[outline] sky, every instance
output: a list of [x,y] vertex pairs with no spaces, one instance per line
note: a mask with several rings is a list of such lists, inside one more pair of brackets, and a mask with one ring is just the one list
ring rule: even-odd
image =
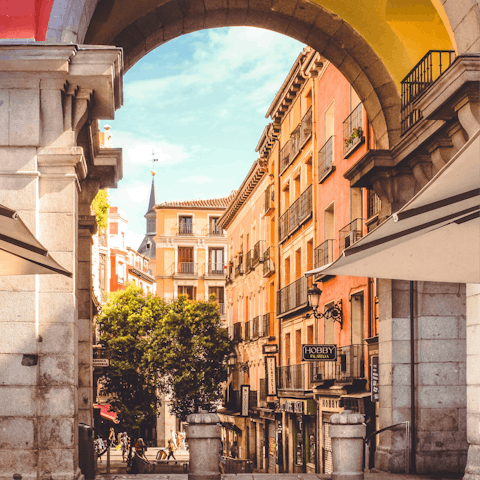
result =
[[[101,131],[106,123],[111,127],[113,147],[123,149],[123,178],[116,189],[110,189],[110,204],[124,209],[129,220],[126,244],[137,250],[145,234],[146,223],[144,216],[147,210],[152,180],[151,169],[155,169],[156,203],[175,200],[215,198],[228,195],[239,187],[258,155],[255,150],[264,128],[271,120],[264,117],[270,104],[304,45],[288,37],[266,30],[249,27],[234,27],[199,31],[173,40],[149,53],[124,75],[124,106],[116,112],[115,120],[100,122]],[[158,161],[152,166],[152,152]]]

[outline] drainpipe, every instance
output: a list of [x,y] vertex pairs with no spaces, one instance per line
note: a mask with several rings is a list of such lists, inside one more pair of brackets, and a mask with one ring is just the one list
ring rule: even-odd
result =
[[414,282],[410,280],[410,346],[411,388],[411,438],[410,461],[410,474],[416,474],[416,439],[415,435],[416,429],[415,418],[416,414],[415,407],[415,344],[414,317]]

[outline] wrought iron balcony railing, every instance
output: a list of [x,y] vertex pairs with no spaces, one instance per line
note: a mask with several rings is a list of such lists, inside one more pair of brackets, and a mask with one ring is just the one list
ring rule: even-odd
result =
[[249,250],[246,255],[245,270],[246,274],[248,274],[252,269],[252,258],[253,254],[252,250]]
[[305,372],[307,365],[303,364],[296,364],[293,365],[277,367],[278,388],[279,390],[300,391],[306,391],[305,378]]
[[246,323],[245,321],[244,336],[244,341],[250,341],[252,337],[251,334],[251,323],[252,322],[248,321]]
[[282,242],[302,225],[312,214],[312,185],[309,185],[302,193],[300,196],[280,218],[279,221],[279,234],[280,242]]
[[184,224],[180,223],[177,228],[177,235],[193,235],[194,231],[194,229],[193,224]]
[[273,315],[275,315],[271,312],[263,315],[263,317],[261,321],[260,332],[260,337],[268,337],[270,336],[271,326],[273,323]]
[[366,345],[350,345],[337,348],[337,361],[325,361],[311,362],[310,371],[310,383],[320,383],[325,381],[350,382],[356,379],[361,379],[365,378],[365,353]]
[[455,59],[455,52],[451,50],[430,50],[417,64],[401,82],[401,134],[404,134],[422,119],[422,112],[414,107],[414,103],[452,64]]
[[325,241],[314,250],[314,268],[318,268],[333,262],[334,258],[334,244],[335,240],[331,239]]
[[193,262],[178,262],[177,265],[176,274],[179,275],[198,275],[198,271],[197,264]]
[[275,249],[272,245],[264,252],[263,257],[264,261],[263,266],[263,275],[264,277],[268,277],[272,275],[275,271],[275,264],[274,257]]
[[224,230],[221,228],[215,225],[216,226],[210,226],[209,229],[208,234],[209,232],[209,236],[224,236],[225,234]]
[[331,136],[325,143],[322,147],[318,153],[318,175],[319,183],[321,183],[331,171],[333,171],[335,167],[334,164],[334,154],[333,156],[334,148],[334,140],[335,136]]
[[252,257],[252,268],[256,267],[259,263],[264,261],[264,242],[265,241],[261,240],[254,245]]
[[237,277],[244,274],[243,257],[241,254],[238,258],[238,262],[236,267],[235,268],[235,277]]
[[226,272],[225,265],[223,262],[209,262],[207,266],[207,269],[208,275],[223,276],[224,276]]
[[357,241],[363,236],[363,228],[364,220],[360,218],[357,218],[344,227],[339,231],[339,244],[340,252],[352,245]]
[[307,293],[309,284],[311,284],[311,277],[306,277],[302,276],[297,280],[291,283],[277,292],[277,315],[279,316],[308,305],[308,297]]
[[260,319],[263,317],[261,316],[257,316],[251,321],[252,327],[252,339],[258,339],[260,336],[260,323],[261,325]]
[[282,174],[294,160],[312,134],[312,108],[310,107],[307,111],[302,120],[292,133],[287,143],[285,144],[280,153],[280,174]]
[[359,145],[363,143],[365,139],[362,122],[362,104],[360,103],[350,114],[346,119],[343,124],[343,135],[344,147],[343,152],[345,158]]

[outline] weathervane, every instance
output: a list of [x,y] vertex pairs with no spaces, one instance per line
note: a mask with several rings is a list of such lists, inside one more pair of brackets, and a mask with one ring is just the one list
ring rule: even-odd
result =
[[156,173],[154,168],[155,164],[155,162],[158,162],[158,158],[155,158],[154,148],[153,150],[152,148],[152,170],[151,172],[152,176],[155,176]]

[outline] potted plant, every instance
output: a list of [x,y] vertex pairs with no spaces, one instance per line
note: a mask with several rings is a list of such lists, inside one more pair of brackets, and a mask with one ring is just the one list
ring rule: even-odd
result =
[[350,135],[346,140],[345,138],[345,145],[347,148],[352,144],[353,144],[356,138],[361,138],[363,135],[363,131],[362,127],[355,127],[352,131]]

